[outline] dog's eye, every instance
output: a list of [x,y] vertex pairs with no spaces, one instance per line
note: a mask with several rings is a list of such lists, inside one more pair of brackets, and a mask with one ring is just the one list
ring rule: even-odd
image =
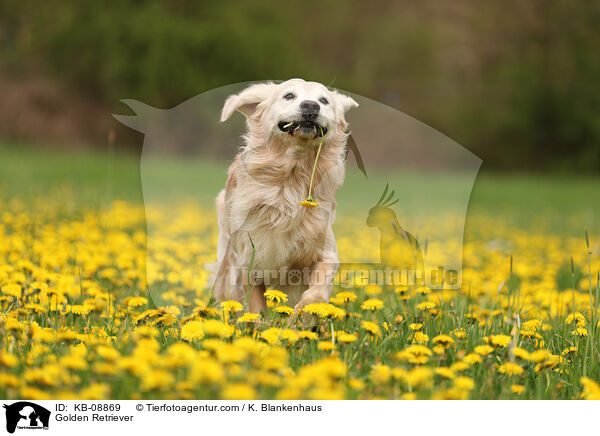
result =
[[323,97],[322,96],[319,100],[319,102],[323,104],[324,105],[330,104],[329,103],[329,102],[327,98]]
[[294,94],[290,92],[291,93],[287,93],[282,97],[286,100],[293,100],[295,98],[295,94]]

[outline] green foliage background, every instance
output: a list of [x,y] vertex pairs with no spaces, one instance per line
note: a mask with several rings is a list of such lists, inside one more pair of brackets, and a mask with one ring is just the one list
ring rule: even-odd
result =
[[581,0],[516,1],[488,2],[426,0],[421,2],[356,1],[280,2],[257,0],[250,2],[199,2],[140,0],[101,3],[90,0],[37,2],[6,0],[0,2],[0,69],[7,75],[23,77],[43,75],[86,97],[108,111],[116,109],[121,98],[134,98],[159,107],[171,107],[205,90],[235,82],[296,77],[316,80],[382,101],[437,128],[483,158],[487,167],[502,169],[521,168],[551,170],[596,171],[600,165],[600,93],[597,82],[600,75],[600,3]]

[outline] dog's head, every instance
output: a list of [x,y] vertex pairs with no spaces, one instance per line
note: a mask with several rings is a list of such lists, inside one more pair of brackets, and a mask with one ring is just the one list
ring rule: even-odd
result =
[[230,96],[225,102],[222,112],[221,121],[225,121],[237,110],[246,116],[251,132],[256,129],[263,135],[269,137],[277,136],[287,142],[291,141],[302,144],[313,142],[322,136],[326,138],[331,137],[333,132],[345,131],[346,123],[344,115],[347,110],[358,105],[354,99],[330,89],[317,82],[308,82],[301,79],[292,79],[279,84],[269,83],[255,84],[250,86],[237,95]]

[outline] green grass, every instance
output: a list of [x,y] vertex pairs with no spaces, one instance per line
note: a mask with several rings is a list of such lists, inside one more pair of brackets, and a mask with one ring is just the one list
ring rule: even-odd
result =
[[[339,213],[358,213],[374,205],[386,183],[390,183],[401,200],[398,206],[399,213],[414,213],[431,214],[439,210],[458,208],[463,210],[468,199],[468,213],[495,215],[502,214],[522,227],[539,224],[539,216],[546,216],[543,224],[557,232],[582,232],[584,228],[594,229],[600,217],[600,177],[533,174],[495,174],[487,172],[484,166],[477,177],[469,200],[468,195],[472,180],[462,174],[431,173],[423,176],[408,169],[370,171],[368,180],[358,171],[349,167],[344,185],[337,195]],[[97,206],[106,205],[117,199],[139,202],[146,198],[170,200],[188,196],[206,204],[212,204],[217,193],[225,184],[228,162],[222,162],[165,158],[144,163],[144,183],[142,188],[140,173],[140,158],[134,154],[107,150],[87,150],[51,149],[3,143],[0,147],[0,193],[7,197],[27,200],[61,190],[73,192],[78,201]]]
[[[430,174],[423,176],[408,169],[392,171],[372,171],[368,180],[355,170],[349,170],[347,180],[337,196],[340,213],[361,218],[378,197],[385,184],[389,183],[401,199],[396,207],[399,214],[426,215],[468,205],[466,228],[467,246],[479,285],[440,303],[438,315],[418,307],[427,297],[418,295],[403,303],[393,292],[382,294],[386,309],[372,312],[360,307],[368,297],[364,288],[356,287],[357,300],[346,308],[362,316],[336,321],[335,329],[358,333],[357,345],[339,344],[340,355],[353,376],[367,382],[370,395],[396,397],[397,392],[372,379],[373,369],[379,362],[398,367],[393,355],[409,346],[415,333],[407,325],[418,322],[424,324],[422,332],[431,338],[461,328],[467,336],[428,363],[432,368],[454,364],[492,334],[511,335],[519,312],[519,323],[537,315],[551,328],[539,330],[545,342],[539,345],[521,335],[519,344],[529,349],[546,348],[558,355],[571,344],[580,347],[577,356],[563,366],[569,371],[535,371],[536,364],[520,362],[525,369],[522,376],[501,375],[498,366],[511,360],[509,348],[500,348],[467,371],[476,383],[470,398],[519,398],[509,390],[512,383],[525,385],[525,399],[578,398],[582,391],[580,377],[599,379],[597,321],[598,291],[596,284],[600,178],[546,175],[499,175],[480,172],[469,199],[471,182],[465,174]],[[143,225],[143,217],[128,223],[129,208],[117,216],[117,231],[96,219],[87,220],[83,231],[73,218],[78,214],[107,208],[115,199],[137,203],[150,198],[168,202],[185,196],[208,208],[225,182],[227,163],[165,158],[144,163],[144,184],[140,176],[140,158],[130,154],[95,151],[58,150],[6,145],[0,148],[0,205],[7,199],[17,199],[41,211],[48,202],[64,212],[66,220],[54,224],[52,215],[41,213],[25,227],[17,221],[13,231],[27,243],[38,221],[52,223],[66,241],[59,253],[72,248],[72,238],[61,225],[72,223],[75,234],[101,235],[87,243],[83,237],[76,248],[87,253],[81,259],[102,258],[102,268],[86,277],[104,290],[119,309],[110,313],[92,313],[88,319],[72,313],[64,317],[65,326],[80,331],[89,320],[117,337],[130,332],[136,317],[127,315],[125,298],[140,291],[125,281],[98,274],[116,267],[121,255],[127,255],[118,268],[133,271],[127,260],[137,259],[139,241],[130,245]],[[214,233],[199,234],[193,225],[171,240],[163,256],[155,257],[164,271],[174,271],[172,261],[182,270],[195,271],[199,268],[190,252],[190,243],[212,244]],[[139,383],[128,374],[119,378],[99,377],[89,368],[82,371],[85,381],[98,379],[111,385],[111,396],[129,398],[140,389]],[[573,325],[566,324],[574,278],[576,286],[577,309],[586,314],[589,335],[581,338],[572,334]],[[290,346],[290,366],[295,370],[324,354],[314,344]],[[58,331],[62,325],[59,311],[46,316],[13,309],[11,300],[4,299],[5,310]],[[7,333],[4,339],[21,361],[14,374],[26,371],[23,357],[30,348],[27,336],[11,338]],[[175,283],[161,281],[162,291],[182,292],[180,302],[192,302],[196,296],[194,286],[183,289],[183,274],[176,274]],[[40,265],[39,254],[52,253],[45,259],[54,261],[54,238],[44,238],[47,228],[37,242],[45,249],[22,251]],[[377,341],[371,341],[359,322],[364,318],[392,328]],[[499,237],[515,246],[502,251],[482,244],[493,238],[495,226],[506,226],[497,232]],[[544,291],[558,297],[561,291],[569,297],[561,309],[545,304]],[[135,345],[129,339],[113,343],[124,356],[130,356]],[[586,258],[584,231],[589,230],[595,258]],[[162,352],[180,336],[164,335],[164,328],[159,339]],[[351,236],[344,247],[351,248],[362,232],[350,227],[343,230]],[[477,240],[479,218],[491,219],[484,236]],[[73,259],[63,257],[63,274],[72,274]],[[51,352],[64,357],[71,349],[60,343]],[[522,266],[537,268],[532,275],[517,276]],[[487,323],[472,322],[465,314],[478,313]],[[193,391],[195,397],[215,397],[215,392]],[[128,240],[129,253],[111,245]],[[21,252],[11,253],[10,264],[22,261]],[[572,254],[577,259],[573,278],[568,260]],[[509,274],[509,262],[515,251],[515,275]],[[575,236],[558,245],[556,235]],[[332,325],[327,324],[320,333],[325,341]],[[145,304],[131,312],[136,315],[151,307]],[[589,279],[587,261],[591,261],[591,281],[578,284],[583,279]],[[213,230],[216,226],[211,216],[193,215],[210,221]],[[271,399],[274,391],[264,389],[262,397]],[[80,304],[83,293],[72,298],[71,304]],[[113,323],[116,312],[123,316],[119,325]],[[268,326],[283,326],[283,321],[272,322],[271,316]],[[148,389],[147,398],[161,394]],[[544,244],[540,244],[536,234],[540,229]],[[429,398],[428,387],[418,395]],[[501,311],[495,316],[482,315],[497,310]],[[19,206],[5,205],[13,213]],[[168,382],[164,389],[167,393],[174,383]],[[35,301],[35,292],[26,296]],[[549,278],[552,289],[545,289]],[[55,270],[51,262],[44,267]]]

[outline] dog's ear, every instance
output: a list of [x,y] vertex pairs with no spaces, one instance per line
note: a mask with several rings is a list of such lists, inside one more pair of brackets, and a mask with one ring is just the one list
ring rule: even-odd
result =
[[345,113],[350,109],[354,107],[358,107],[359,105],[354,99],[346,95],[338,93],[339,92],[334,92],[335,98],[338,103],[338,105],[342,108],[342,112]]
[[230,118],[234,111],[237,110],[247,117],[251,116],[259,104],[267,98],[275,85],[270,83],[253,84],[238,94],[229,96],[226,100],[223,107],[220,121],[223,122]]

